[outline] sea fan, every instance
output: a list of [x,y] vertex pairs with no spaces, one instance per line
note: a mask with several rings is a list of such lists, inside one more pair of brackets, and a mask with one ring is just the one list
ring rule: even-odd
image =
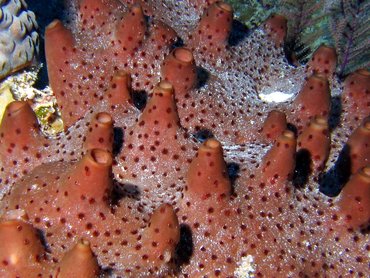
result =
[[317,0],[300,0],[298,1],[292,0],[281,1],[281,5],[277,8],[277,12],[288,18],[288,30],[285,45],[285,51],[288,57],[294,61],[297,60],[302,63],[307,62],[313,52],[322,44],[331,45],[330,35],[328,31],[328,28],[330,13],[326,8],[325,1]]
[[278,5],[281,1],[271,1],[267,0],[263,1],[249,0],[229,0],[225,2],[231,3],[235,10],[235,14],[236,18],[242,22],[250,29],[256,28],[270,16],[276,9]]
[[332,36],[338,56],[338,72],[339,76],[344,76],[360,68],[370,68],[370,22],[369,18],[370,8],[370,1],[358,0],[344,1],[342,0],[337,2],[332,6],[331,29]]
[[259,25],[267,19],[273,13],[284,15],[288,20],[288,29],[285,47],[285,51],[289,60],[293,63],[299,62],[304,64],[308,60],[313,52],[322,44],[331,45],[330,33],[328,31],[329,27],[331,10],[327,8],[327,1],[319,0],[287,0],[271,1],[267,0],[263,1],[249,0],[236,1],[230,0],[229,2],[233,3],[239,20],[246,24],[248,28],[253,28]]

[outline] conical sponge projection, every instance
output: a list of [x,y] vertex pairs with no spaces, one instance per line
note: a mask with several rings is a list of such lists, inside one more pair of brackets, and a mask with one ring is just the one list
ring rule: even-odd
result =
[[187,175],[188,189],[188,193],[195,197],[193,198],[206,199],[215,194],[219,199],[228,196],[231,192],[231,184],[228,175],[225,161],[224,161],[221,143],[214,139],[209,139],[200,147],[196,156],[193,160],[189,167],[189,170]]

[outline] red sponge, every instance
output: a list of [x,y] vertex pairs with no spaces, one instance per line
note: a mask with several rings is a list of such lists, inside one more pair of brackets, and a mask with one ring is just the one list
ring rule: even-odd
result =
[[273,184],[279,181],[286,181],[291,179],[295,165],[296,144],[296,140],[295,136],[293,132],[286,129],[277,139],[272,147],[264,157],[260,168],[262,172],[261,177],[262,182]]
[[188,188],[189,194],[195,198],[202,199],[206,199],[213,195],[219,197],[217,198],[228,196],[231,192],[231,184],[228,175],[225,161],[224,161],[221,143],[214,139],[209,139],[200,147],[196,156],[190,165],[187,176]]
[[0,277],[29,277],[30,271],[36,275],[37,271],[41,271],[41,265],[40,263],[44,254],[44,249],[42,245],[36,229],[29,224],[21,220],[2,220],[0,223],[0,261],[1,265],[0,272]]
[[309,69],[312,73],[321,74],[325,76],[326,78],[330,78],[333,74],[335,70],[336,66],[337,58],[336,52],[334,48],[323,45],[322,45],[315,51],[308,65],[309,65]]
[[297,125],[300,130],[307,125],[312,118],[316,116],[328,116],[329,114],[331,101],[330,98],[330,90],[328,80],[322,75],[315,74],[308,78],[293,103],[294,110],[293,112],[296,119]]
[[345,215],[346,223],[353,227],[357,228],[362,225],[367,226],[370,221],[370,167],[368,166],[356,172],[351,178],[347,184],[346,184],[341,193],[339,203],[340,211]]
[[96,258],[92,252],[90,244],[87,240],[80,240],[73,248],[66,253],[60,263],[59,263],[55,272],[56,277],[60,278],[81,277],[88,278],[92,278],[99,277],[99,266]]
[[193,38],[196,46],[198,46],[211,53],[216,52],[227,45],[227,41],[231,32],[233,17],[233,11],[232,7],[228,4],[223,2],[215,2],[214,4],[210,5],[199,22],[198,26],[193,35]]
[[275,14],[270,17],[265,23],[265,29],[268,34],[269,37],[275,42],[276,46],[281,46],[284,42],[286,36],[287,30],[287,20],[284,16]]

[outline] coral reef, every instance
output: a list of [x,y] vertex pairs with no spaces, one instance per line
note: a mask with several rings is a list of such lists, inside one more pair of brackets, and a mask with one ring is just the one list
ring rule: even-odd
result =
[[31,11],[27,10],[27,5],[24,0],[1,0],[0,5],[0,80],[2,79],[11,73],[30,65],[34,60],[38,54],[39,40],[39,36],[36,30],[37,28],[37,24],[34,13]]
[[13,74],[5,78],[0,84],[0,120],[2,119],[7,104],[15,100],[27,101],[35,112],[38,119],[41,124],[42,130],[47,136],[53,136],[63,130],[63,123],[59,115],[59,111],[57,108],[56,100],[49,86],[42,87],[38,86],[40,82],[40,78],[41,66],[39,67],[32,67]]
[[[307,66],[292,67],[285,59],[282,44],[286,36],[285,19],[278,16],[268,19],[264,27],[249,33],[233,20],[233,9],[229,4],[218,1],[163,1],[69,0],[65,21],[55,20],[45,29],[45,49],[50,84],[60,109],[65,129],[55,139],[45,136],[33,111],[26,101],[14,101],[7,106],[0,128],[0,243],[0,276],[34,277],[95,277],[102,276],[129,277],[365,277],[369,270],[370,108],[369,89],[370,75],[366,69],[353,72],[341,83],[336,74],[336,51],[325,46],[318,49]],[[293,97],[277,103],[261,101],[260,94],[268,95],[282,91]],[[328,196],[327,191],[336,192],[336,196]]]

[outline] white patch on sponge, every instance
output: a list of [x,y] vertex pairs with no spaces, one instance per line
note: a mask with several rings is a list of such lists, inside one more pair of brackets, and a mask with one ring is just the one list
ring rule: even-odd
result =
[[268,94],[259,94],[260,99],[268,103],[273,102],[278,103],[287,101],[293,97],[293,94],[289,94],[278,91],[273,92]]
[[238,263],[239,267],[234,271],[234,275],[238,278],[252,278],[256,276],[254,274],[256,270],[256,265],[255,265],[253,256],[249,255],[248,255],[244,257],[243,256],[240,262]]

